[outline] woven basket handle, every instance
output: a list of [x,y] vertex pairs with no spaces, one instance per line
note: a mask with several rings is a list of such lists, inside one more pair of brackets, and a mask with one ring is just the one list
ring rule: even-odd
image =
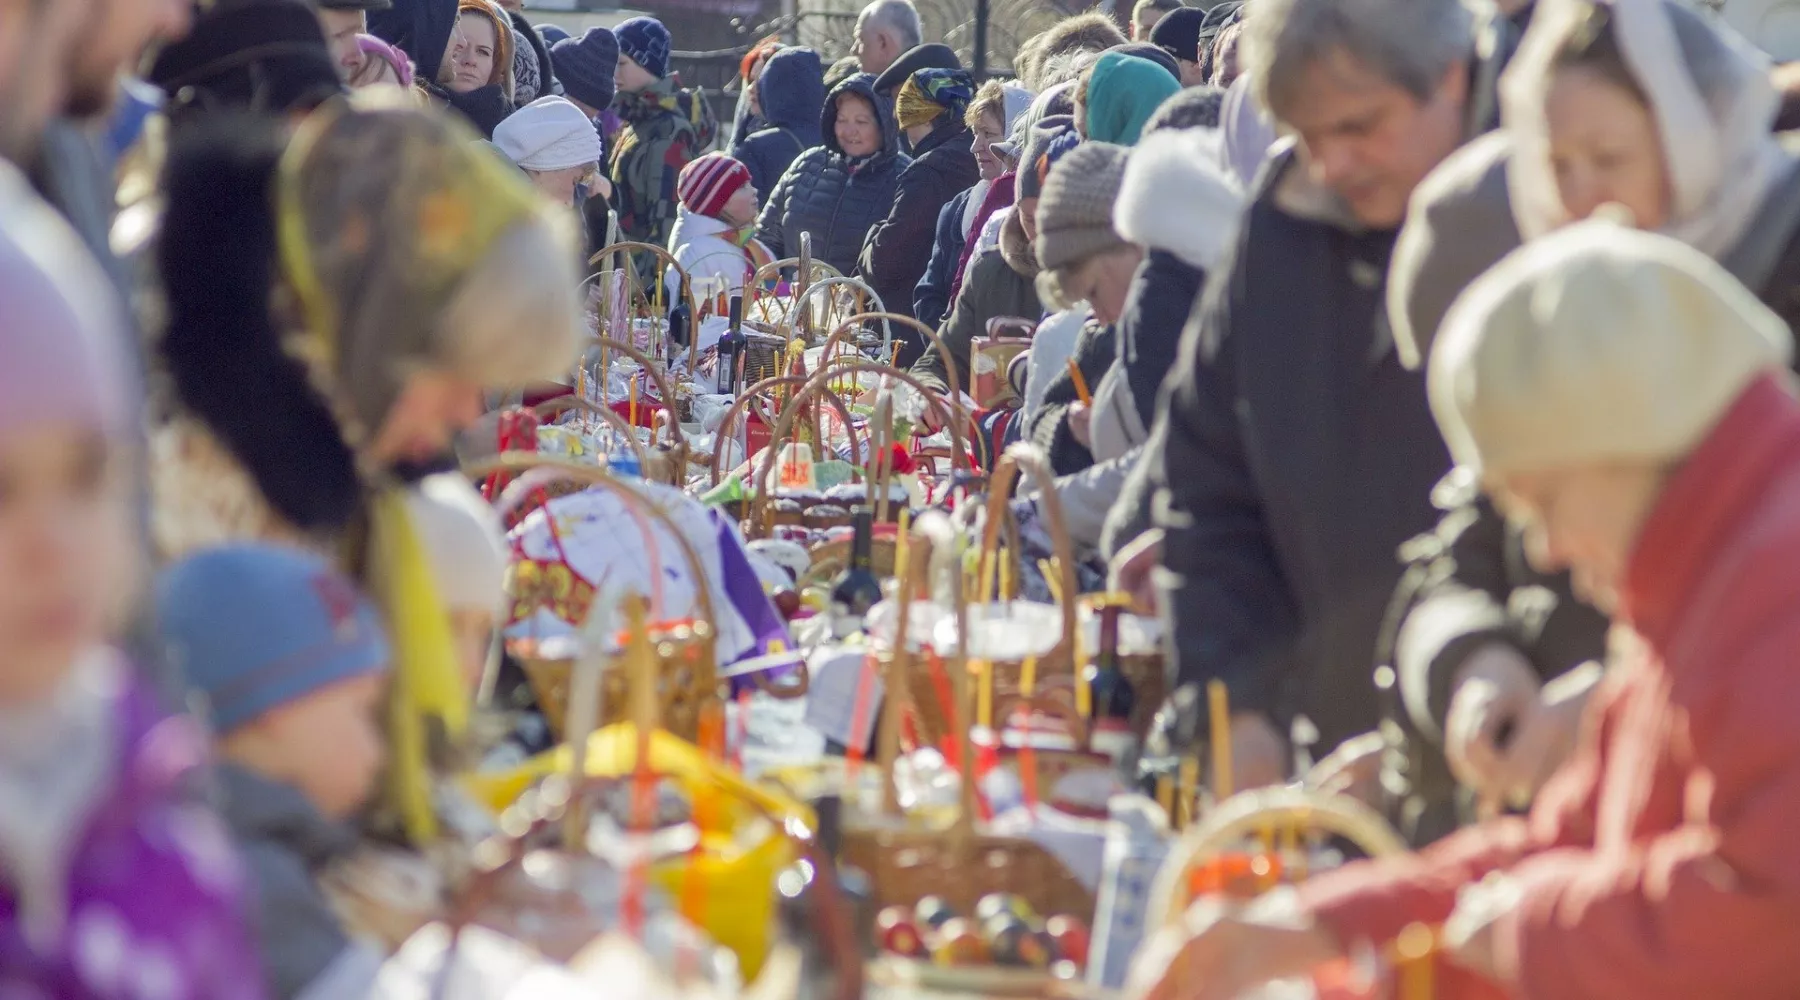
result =
[[[1039,490],[1039,500],[1057,559],[1059,575],[1058,585],[1062,618],[1059,651],[1067,656],[1079,684],[1079,665],[1074,662],[1077,621],[1077,586],[1074,564],[1074,547],[1054,484],[1054,477],[1040,453],[1030,445],[1019,443],[1008,448],[994,469],[990,482],[980,558],[978,579],[986,583],[992,560],[1000,558],[998,547],[1002,525],[1011,525],[1011,536],[1017,538],[1017,528],[1009,504],[1014,483],[1021,470],[1028,471]],[[1053,656],[1040,658],[1040,664],[1049,665]]]
[[[616,351],[636,363],[648,373],[655,384],[665,410],[673,414],[676,403],[675,393],[663,366],[656,364],[650,357],[631,345],[606,336],[595,337],[597,344],[607,351]],[[684,442],[679,438],[677,429],[671,424],[665,446],[674,449]],[[651,445],[656,444],[653,426]]]
[[[804,387],[807,383],[807,377],[795,375],[778,375],[757,383],[741,394],[727,411],[717,430],[711,468],[711,483],[717,486],[723,475],[725,448],[739,420],[754,401],[771,396],[774,390],[781,387]],[[827,403],[833,407],[847,428],[851,427],[852,414],[847,403],[836,393],[828,389],[824,393]],[[861,453],[853,429],[850,434],[852,466],[860,466]],[[772,435],[771,446],[780,440]],[[760,518],[752,521],[753,526],[760,525]],[[778,419],[768,423],[778,423]]]
[[[646,299],[659,303],[666,292],[664,276],[670,268],[676,271],[679,280],[678,287],[688,308],[689,315],[697,320],[699,311],[692,293],[691,277],[666,248],[643,242],[625,241],[609,245],[596,253],[589,260],[590,267],[600,267],[605,260],[609,266],[617,255],[624,254],[629,263],[631,253],[650,253],[658,263],[656,287],[653,296],[646,292]],[[699,338],[694,330],[689,330],[688,368],[691,372],[697,363]],[[626,275],[626,293],[628,297],[638,280],[636,267],[628,266],[623,269]],[[663,314],[654,318],[663,323],[666,336],[668,318],[666,310],[652,310]]]
[[[847,331],[852,331],[870,321],[878,320],[885,324],[898,323],[917,332],[939,352],[939,356],[945,360],[946,380],[951,400],[959,404],[961,397],[959,377],[954,359],[942,337],[932,328],[911,316],[889,312],[869,312],[847,318],[827,338],[828,349],[825,355],[830,356],[829,345],[843,337]],[[881,361],[888,362],[891,358],[883,357]],[[925,392],[921,386],[918,391]]]

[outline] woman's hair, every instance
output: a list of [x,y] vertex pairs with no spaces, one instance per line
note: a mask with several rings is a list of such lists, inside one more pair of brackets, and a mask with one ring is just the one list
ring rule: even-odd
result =
[[1047,56],[1039,67],[1037,92],[1042,93],[1061,84],[1075,81],[1091,68],[1098,59],[1101,52],[1084,49],[1079,49],[1071,52]]
[[1610,7],[1602,4],[1587,4],[1583,19],[1556,53],[1552,64],[1555,69],[1574,68],[1585,69],[1632,95],[1640,103],[1648,103],[1647,95],[1627,63],[1612,22]]
[[1311,67],[1340,53],[1423,102],[1432,98],[1453,66],[1470,58],[1473,49],[1472,12],[1461,0],[1260,0],[1246,5],[1240,62],[1242,75],[1250,76],[1258,103],[1278,118],[1305,96],[1297,92]]
[[[461,0],[458,9],[458,18],[471,13],[484,18],[492,25],[496,36],[494,62],[487,85],[500,85],[508,102],[514,97],[513,62],[513,37],[510,19],[489,0]],[[447,59],[440,71],[440,77],[446,72],[454,72]]]
[[1089,11],[1061,22],[1041,35],[1041,50],[1044,61],[1082,51],[1098,53],[1129,41],[1109,15],[1096,11]]
[[966,125],[972,130],[978,128],[983,116],[993,112],[1004,127],[1005,121],[1005,97],[1004,84],[999,80],[990,80],[983,84],[967,107],[964,118]]

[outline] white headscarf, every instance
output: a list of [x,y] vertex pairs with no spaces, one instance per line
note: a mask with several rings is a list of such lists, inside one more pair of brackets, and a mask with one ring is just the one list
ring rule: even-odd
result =
[[[1770,186],[1794,164],[1770,132],[1780,101],[1769,78],[1770,60],[1719,20],[1672,0],[1600,0],[1610,9],[1611,25],[1626,64],[1647,100],[1659,130],[1673,202],[1663,232],[1717,259],[1735,246],[1765,201]],[[1502,75],[1499,85],[1503,127],[1515,143],[1508,179],[1512,209],[1522,238],[1532,240],[1570,221],[1563,207],[1551,163],[1545,105],[1558,54],[1589,17],[1595,0],[1540,0],[1517,56]]]
[[602,146],[592,121],[569,100],[551,95],[536,100],[508,116],[494,131],[493,142],[514,162],[523,169],[545,172],[598,163],[602,157]]

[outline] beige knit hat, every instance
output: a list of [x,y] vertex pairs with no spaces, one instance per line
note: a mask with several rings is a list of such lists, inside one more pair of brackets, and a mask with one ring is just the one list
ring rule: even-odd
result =
[[1785,369],[1793,351],[1792,337],[1784,323],[1714,261],[1676,240],[1593,219],[1563,229],[1514,251],[1472,283],[1450,308],[1429,360],[1428,391],[1434,415],[1456,461],[1488,476],[1608,461],[1667,462],[1692,451],[1750,383],[1765,372]]
[[1112,210],[1122,184],[1128,151],[1124,146],[1089,141],[1081,143],[1055,163],[1043,185],[1036,216],[1038,235],[1034,246],[1042,269],[1049,271],[1078,263],[1106,251],[1125,245],[1125,240],[1113,229]]

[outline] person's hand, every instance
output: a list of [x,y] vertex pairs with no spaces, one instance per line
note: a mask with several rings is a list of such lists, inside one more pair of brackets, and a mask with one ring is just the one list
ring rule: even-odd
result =
[[1587,700],[1604,672],[1599,664],[1590,662],[1558,677],[1544,685],[1530,712],[1518,724],[1515,735],[1503,754],[1498,770],[1498,781],[1507,790],[1508,802],[1517,805],[1526,804],[1573,752]]
[[1158,614],[1159,597],[1154,582],[1154,569],[1160,564],[1164,534],[1161,529],[1152,529],[1145,532],[1114,555],[1109,567],[1109,590],[1128,594],[1132,597],[1131,613],[1152,617]]
[[1071,403],[1066,414],[1072,436],[1085,447],[1091,448],[1091,426],[1092,410],[1088,405],[1080,402]]
[[1444,925],[1440,941],[1446,956],[1460,966],[1493,981],[1501,979],[1496,953],[1494,928],[1499,919],[1517,907],[1522,895],[1517,881],[1502,873],[1495,873],[1461,891],[1451,915]]
[[1372,807],[1379,807],[1382,794],[1380,780],[1381,768],[1388,743],[1380,732],[1369,732],[1346,741],[1313,766],[1306,776],[1307,786],[1332,795],[1348,795]]
[[1125,996],[1134,1000],[1231,1000],[1246,990],[1272,981],[1306,974],[1316,966],[1341,956],[1342,949],[1327,932],[1308,921],[1287,925],[1247,920],[1237,912],[1222,910],[1216,902],[1203,900],[1192,907],[1181,925],[1159,931],[1139,952],[1128,975]]
[[1231,721],[1231,743],[1233,792],[1285,783],[1287,776],[1287,744],[1271,722],[1260,712],[1233,713]]
[[1462,665],[1455,680],[1445,730],[1445,754],[1456,780],[1473,789],[1483,801],[1506,800],[1512,793],[1505,763],[1506,748],[1517,738],[1529,715],[1536,709],[1540,685],[1535,670],[1522,654],[1509,645],[1494,643],[1477,650]]

